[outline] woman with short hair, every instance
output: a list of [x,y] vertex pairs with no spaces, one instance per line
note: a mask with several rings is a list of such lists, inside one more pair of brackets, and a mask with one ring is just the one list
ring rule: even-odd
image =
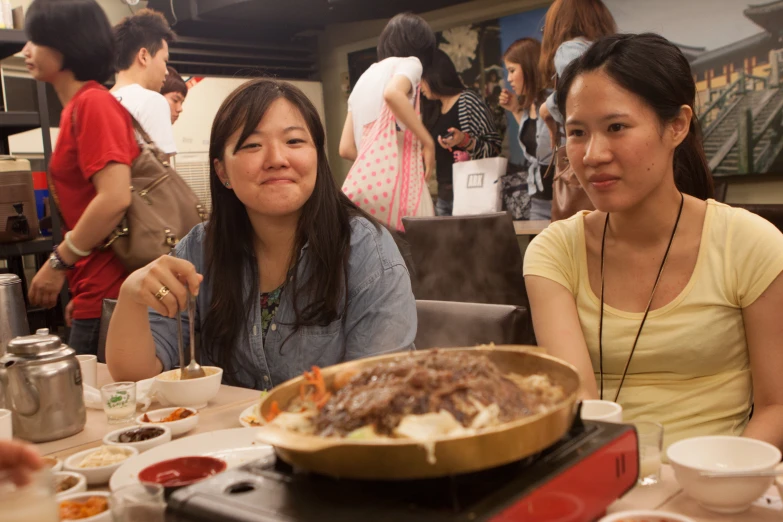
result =
[[130,181],[132,164],[139,152],[130,115],[102,84],[113,74],[114,44],[111,26],[102,8],[93,0],[35,0],[27,10],[25,29],[29,40],[22,51],[28,69],[34,78],[51,84],[63,106],[59,134],[49,167],[51,191],[64,220],[65,236],[33,279],[29,291],[30,303],[48,308],[54,307],[67,277],[72,298],[72,321],[69,345],[81,354],[97,354],[102,299],[117,297],[127,272],[112,250],[99,248],[122,219],[131,202]]

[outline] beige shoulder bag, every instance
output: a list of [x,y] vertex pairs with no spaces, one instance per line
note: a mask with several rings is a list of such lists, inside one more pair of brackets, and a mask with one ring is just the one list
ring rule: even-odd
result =
[[[101,251],[110,247],[127,270],[131,272],[148,264],[159,257],[170,253],[179,240],[183,237],[196,225],[208,219],[206,211],[194,192],[165,159],[163,154],[131,114],[134,129],[141,136],[140,153],[131,166],[131,203],[123,219],[100,247]],[[49,179],[50,190],[59,209],[60,203],[55,193],[54,183]],[[76,115],[74,110],[72,121],[75,132],[76,124]]]

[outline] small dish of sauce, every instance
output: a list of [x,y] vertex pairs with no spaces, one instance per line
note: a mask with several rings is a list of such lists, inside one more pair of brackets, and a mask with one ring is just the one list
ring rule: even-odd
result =
[[129,429],[120,433],[116,437],[116,442],[121,443],[135,443],[150,440],[162,435],[166,432],[162,428],[156,427],[140,427]]

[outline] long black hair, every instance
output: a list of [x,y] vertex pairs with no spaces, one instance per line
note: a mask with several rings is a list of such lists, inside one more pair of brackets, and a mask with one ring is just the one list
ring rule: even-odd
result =
[[434,94],[442,96],[452,96],[460,93],[465,90],[465,86],[456,69],[450,57],[442,49],[437,49],[434,53],[431,66],[424,70],[422,76],[422,80],[425,80]]
[[[431,66],[423,70],[422,80],[427,82],[431,92],[435,95],[442,96],[452,96],[460,94],[466,89],[450,57],[445,52],[440,49],[435,49]],[[442,105],[439,100],[428,100],[422,96],[421,102],[423,123],[429,128],[437,121]]]
[[[218,365],[224,369],[228,378],[237,370],[233,356],[240,333],[245,330],[250,315],[258,303],[259,276],[253,245],[254,233],[245,207],[232,190],[223,185],[216,172],[215,161],[223,159],[228,138],[241,128],[240,136],[235,148],[239,148],[255,129],[272,103],[283,98],[299,109],[317,150],[317,173],[313,193],[303,206],[296,231],[291,284],[286,285],[293,293],[293,306],[295,313],[295,330],[302,326],[325,325],[345,316],[347,305],[347,274],[350,251],[351,217],[362,216],[378,226],[376,221],[351,202],[336,186],[326,157],[324,128],[314,106],[301,90],[286,82],[263,78],[250,81],[240,86],[228,96],[219,109],[212,126],[209,151],[212,212],[206,228],[205,254],[206,273],[213,295],[204,321],[204,349]],[[297,273],[298,255],[308,245],[308,263],[310,278],[300,281]],[[243,283],[249,270],[254,284],[249,288]]]
[[624,89],[638,96],[655,112],[662,123],[669,122],[679,114],[683,105],[689,106],[694,113],[687,136],[675,150],[673,167],[675,184],[680,191],[702,200],[713,197],[714,190],[712,177],[704,151],[701,128],[695,113],[695,84],[689,63],[678,47],[659,35],[651,33],[637,34],[618,34],[602,38],[595,43],[579,58],[569,64],[561,77],[557,93],[557,104],[562,114],[566,115],[566,103],[571,84],[580,75],[600,69]]

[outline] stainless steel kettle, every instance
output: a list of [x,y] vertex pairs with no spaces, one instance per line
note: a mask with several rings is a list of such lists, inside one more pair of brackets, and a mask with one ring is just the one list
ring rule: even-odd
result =
[[33,442],[44,442],[64,438],[83,430],[86,422],[86,411],[84,402],[81,372],[74,350],[63,344],[58,336],[49,334],[44,328],[34,335],[18,337],[8,343],[6,355],[0,358],[0,407],[12,410],[13,436]]

